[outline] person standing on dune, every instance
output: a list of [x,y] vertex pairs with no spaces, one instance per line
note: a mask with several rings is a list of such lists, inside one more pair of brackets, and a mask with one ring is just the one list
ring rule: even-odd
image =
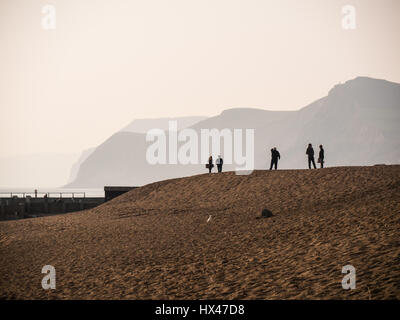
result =
[[210,169],[209,170],[209,172],[210,174],[214,165],[213,164],[213,159],[211,155],[208,160],[208,164],[206,166],[206,168]]
[[272,170],[274,166],[276,171],[277,169],[278,161],[280,158],[280,154],[276,147],[275,147],[271,149],[271,159],[270,170]]
[[221,156],[219,155],[216,161],[217,169],[218,169],[218,173],[221,173],[222,172],[223,160]]
[[320,168],[323,168],[324,166],[324,150],[322,145],[319,146],[320,148],[318,161],[320,164]]
[[308,146],[307,150],[306,151],[306,155],[308,155],[308,164],[310,170],[311,168],[311,162],[313,165],[314,169],[316,169],[316,166],[314,156],[314,150],[311,143]]

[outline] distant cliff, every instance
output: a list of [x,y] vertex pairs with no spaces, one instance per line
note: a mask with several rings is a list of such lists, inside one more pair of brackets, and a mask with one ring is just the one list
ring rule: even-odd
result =
[[[400,163],[400,84],[364,77],[359,77],[342,84],[336,85],[328,95],[297,111],[273,111],[245,108],[226,110],[219,115],[197,122],[191,126],[194,130],[218,128],[216,129],[255,128],[255,167],[259,169],[266,168],[270,159],[270,148],[276,146],[281,154],[280,168],[306,168],[305,150],[308,143],[313,143],[316,152],[319,144],[323,144],[325,148],[326,166],[371,165],[379,163],[394,164]],[[67,187],[101,187],[105,185],[141,185],[160,180],[196,174],[204,172],[204,165],[149,165],[145,159],[146,149],[151,143],[145,141],[145,134],[128,132],[119,132],[103,143],[81,164],[76,179]],[[233,169],[228,165],[225,169]]]

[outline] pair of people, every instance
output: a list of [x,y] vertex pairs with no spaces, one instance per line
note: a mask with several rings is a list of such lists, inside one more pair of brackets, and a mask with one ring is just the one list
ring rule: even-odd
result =
[[[217,159],[216,158],[216,163],[218,171],[218,173],[220,173],[222,172],[223,160],[221,156],[219,155]],[[209,173],[211,173],[213,166],[214,168],[213,159],[211,155],[208,160],[208,164],[206,164],[206,168],[208,168],[209,169]]]
[[[306,151],[306,155],[308,156],[308,163],[309,169],[311,169],[311,165],[312,163],[315,170],[316,168],[316,166],[314,158],[314,150],[311,143],[310,142]],[[319,157],[318,158],[318,163],[320,163],[321,168],[323,168],[324,162],[324,150],[322,145],[320,145]]]

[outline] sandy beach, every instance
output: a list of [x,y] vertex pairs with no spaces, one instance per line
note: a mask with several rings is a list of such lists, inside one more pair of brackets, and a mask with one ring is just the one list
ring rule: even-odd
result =
[[[5,299],[400,299],[400,165],[367,167],[341,167],[313,170],[256,171],[247,176],[238,176],[231,172],[219,174],[207,174],[158,182],[131,191],[92,210],[49,217],[0,222],[0,298]],[[45,264],[56,267],[56,290],[44,290],[40,284],[44,275],[40,272]],[[356,290],[342,289],[342,267],[349,264],[356,268]],[[263,208],[271,210],[274,217],[260,218]]]

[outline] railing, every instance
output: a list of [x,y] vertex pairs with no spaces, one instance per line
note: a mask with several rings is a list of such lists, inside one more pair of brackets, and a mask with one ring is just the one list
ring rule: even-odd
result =
[[[0,192],[0,198],[6,198],[8,194],[10,198],[16,197],[21,198],[27,198],[25,197],[29,196],[32,198],[46,198],[44,197],[51,198],[73,198],[71,199],[78,198],[86,198],[86,193],[84,192]],[[70,196],[65,196],[68,195]]]

